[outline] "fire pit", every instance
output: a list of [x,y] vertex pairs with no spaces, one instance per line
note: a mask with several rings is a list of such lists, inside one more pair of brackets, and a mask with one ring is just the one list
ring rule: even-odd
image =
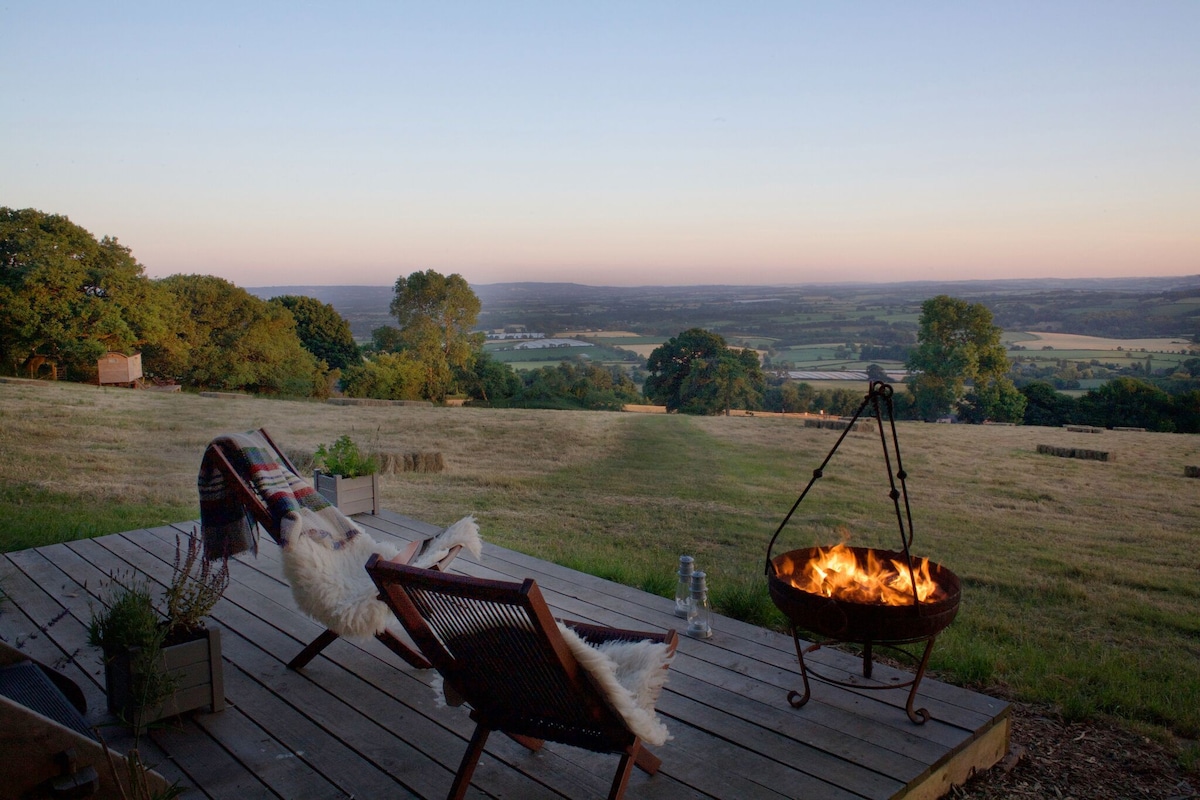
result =
[[[931,717],[927,710],[912,708],[937,635],[956,617],[962,588],[956,575],[938,563],[911,555],[912,520],[894,420],[891,385],[873,381],[867,396],[772,537],[767,553],[766,571],[771,599],[789,621],[801,669],[803,692],[789,691],[788,700],[795,707],[801,707],[811,698],[809,675],[822,682],[859,689],[910,688],[905,710],[913,723],[922,724]],[[877,423],[902,547],[896,551],[841,545],[793,550],[771,558],[775,542],[848,434],[869,406]],[[871,680],[875,646],[884,647],[917,663],[916,675],[907,682],[869,683],[843,681],[819,674],[806,664],[804,656],[831,642],[856,643],[862,646],[862,677]],[[798,632],[811,632],[824,640],[804,646]],[[900,646],[921,643],[926,646],[920,656]],[[897,471],[892,473],[893,455]]]

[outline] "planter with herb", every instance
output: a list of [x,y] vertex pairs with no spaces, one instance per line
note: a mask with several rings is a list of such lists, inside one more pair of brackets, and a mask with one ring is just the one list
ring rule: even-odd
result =
[[359,513],[379,514],[378,459],[373,455],[364,455],[349,436],[343,435],[330,446],[320,445],[314,456],[314,485],[318,492],[347,516]]
[[161,610],[156,604],[148,578],[134,574],[119,583],[115,575],[105,607],[93,614],[89,627],[89,643],[103,649],[108,709],[139,734],[153,722],[202,707],[209,707],[215,712],[224,709],[223,684],[219,629],[205,624],[205,618],[220,599],[229,581],[228,562],[210,562],[204,559],[200,538],[194,530],[188,537],[185,549],[177,536],[172,579],[163,594]]

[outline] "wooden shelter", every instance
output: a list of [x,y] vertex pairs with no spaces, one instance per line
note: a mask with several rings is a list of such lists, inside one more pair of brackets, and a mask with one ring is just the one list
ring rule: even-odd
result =
[[126,385],[133,389],[138,385],[143,375],[140,352],[128,356],[118,352],[110,351],[97,361],[99,385]]

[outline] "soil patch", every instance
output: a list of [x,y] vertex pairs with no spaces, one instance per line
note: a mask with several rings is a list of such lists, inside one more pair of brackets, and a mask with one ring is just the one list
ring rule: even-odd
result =
[[1064,800],[1125,799],[1186,800],[1200,798],[1200,775],[1185,772],[1167,749],[1147,737],[1109,723],[1094,721],[1070,724],[1048,710],[1013,703],[1012,708],[1012,745],[1009,757],[990,770],[975,777],[962,787],[955,787],[947,797],[957,800],[992,800],[1030,798],[1060,798]]

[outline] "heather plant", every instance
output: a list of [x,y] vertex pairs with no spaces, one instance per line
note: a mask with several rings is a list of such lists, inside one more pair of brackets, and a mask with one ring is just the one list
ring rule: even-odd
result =
[[203,557],[202,543],[194,528],[187,538],[186,548],[181,546],[180,537],[176,535],[176,545],[173,566],[173,578],[164,595],[167,628],[166,639],[168,643],[194,638],[203,630],[205,618],[220,599],[229,582],[229,569],[227,557],[214,568],[214,562]]

